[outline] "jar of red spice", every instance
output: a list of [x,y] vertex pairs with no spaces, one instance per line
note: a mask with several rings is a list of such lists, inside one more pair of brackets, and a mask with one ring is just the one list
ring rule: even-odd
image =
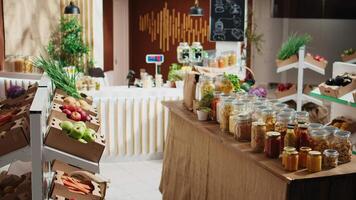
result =
[[220,100],[220,98],[221,92],[214,92],[214,98],[211,104],[211,109],[212,107],[211,113],[211,117],[213,121],[216,121],[217,119],[217,106]]
[[281,134],[278,132],[267,132],[267,134],[265,146],[265,153],[267,157],[272,158],[278,158],[280,153],[281,139]]

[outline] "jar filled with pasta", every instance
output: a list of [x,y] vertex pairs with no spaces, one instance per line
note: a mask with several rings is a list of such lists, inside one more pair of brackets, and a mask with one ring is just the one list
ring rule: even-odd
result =
[[323,153],[323,167],[326,169],[336,168],[338,165],[338,160],[339,154],[337,150],[331,149],[326,149]]
[[244,99],[245,100],[241,100],[239,101],[245,105],[245,112],[250,113],[251,113],[252,109],[252,102],[250,100]]
[[272,158],[278,158],[280,154],[280,141],[281,143],[280,133],[276,132],[267,132],[266,134],[265,149],[265,153],[267,157]]
[[310,137],[310,146],[313,150],[321,152],[325,152],[323,151],[330,148],[329,140],[328,139],[329,133],[326,131],[322,129],[312,130]]
[[350,140],[350,135],[352,134],[348,131],[342,131],[340,130],[334,134],[334,139],[331,146],[334,150],[338,151],[339,154],[338,161],[341,164],[346,163],[351,161],[352,155],[352,144]]
[[290,151],[292,152],[287,152],[287,155],[285,167],[286,170],[292,172],[297,171],[298,169],[299,154],[298,151]]
[[252,123],[250,115],[246,113],[242,113],[244,114],[239,114],[237,117],[237,121],[235,129],[235,136],[236,140],[244,142],[251,141],[251,129]]
[[307,158],[309,153],[312,149],[309,147],[300,147],[299,154],[299,168],[302,169],[306,168],[307,166]]
[[265,124],[266,124],[266,128],[267,132],[272,131],[274,131],[274,129],[276,121],[276,114],[274,110],[270,109],[264,109],[266,110],[262,110],[262,119]]
[[208,77],[204,77],[206,78],[203,78],[201,85],[201,97],[203,97],[208,94],[212,94],[215,90],[215,84],[214,86],[212,78]]
[[277,118],[275,126],[275,131],[280,133],[281,135],[281,150],[283,150],[284,146],[284,139],[287,132],[288,126],[289,124],[293,124],[293,116],[287,113],[281,113],[277,115]]
[[222,81],[221,86],[220,88],[222,93],[230,95],[233,92],[234,88],[233,84],[232,83],[229,79],[225,78]]
[[293,147],[287,147],[289,146],[283,148],[282,157],[282,166],[285,167],[286,167],[287,157],[288,152],[292,152],[297,150]]
[[237,121],[239,113],[235,112],[237,111],[232,111],[232,112],[229,118],[229,133],[234,136],[235,136],[235,128],[237,124]]
[[229,100],[229,97],[231,96],[222,94],[220,95],[220,99],[217,104],[216,115],[217,113],[216,118],[217,116],[217,122],[220,123],[221,121],[221,112],[222,106],[225,101]]
[[322,169],[322,156],[320,152],[318,151],[311,151],[308,153],[307,160],[307,167],[308,171],[313,173],[318,172],[320,172]]
[[265,123],[261,122],[254,122],[252,123],[251,134],[251,147],[253,152],[257,153],[261,153],[264,151],[266,132],[266,127]]
[[220,127],[221,131],[225,133],[229,133],[229,121],[230,115],[231,115],[233,111],[233,106],[232,101],[231,99],[227,99],[223,102],[222,103],[220,113]]

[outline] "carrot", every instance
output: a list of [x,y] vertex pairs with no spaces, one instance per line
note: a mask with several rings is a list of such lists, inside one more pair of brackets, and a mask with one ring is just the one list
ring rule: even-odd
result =
[[81,191],[69,189],[67,189],[71,192],[76,193],[84,195],[85,195],[87,194]]
[[67,186],[75,188],[86,194],[90,193],[90,191],[84,188],[79,185],[72,183],[71,181],[63,180],[64,185]]
[[69,177],[70,180],[74,183],[79,185],[84,188],[88,190],[91,190],[91,187],[89,185],[81,183],[79,180],[72,177]]

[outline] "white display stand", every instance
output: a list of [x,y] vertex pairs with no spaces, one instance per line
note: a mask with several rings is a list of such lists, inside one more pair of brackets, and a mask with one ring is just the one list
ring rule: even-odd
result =
[[283,102],[291,100],[295,100],[297,104],[297,111],[301,111],[302,109],[303,101],[308,102],[312,102],[318,105],[322,105],[322,101],[319,100],[305,94],[303,94],[304,80],[304,69],[309,69],[318,73],[325,75],[325,69],[323,69],[319,67],[305,61],[305,46],[304,46],[299,49],[299,61],[282,67],[278,67],[277,69],[277,73],[279,73],[295,68],[299,69],[298,70],[298,79],[297,90],[297,94],[290,95],[282,98],[278,100]]

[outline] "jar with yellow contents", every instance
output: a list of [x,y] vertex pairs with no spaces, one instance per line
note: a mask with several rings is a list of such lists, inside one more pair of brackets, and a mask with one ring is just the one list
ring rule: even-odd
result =
[[266,110],[262,110],[262,120],[266,125],[266,130],[267,132],[274,131],[276,120],[276,114],[274,110],[270,109],[264,109]]
[[281,113],[277,115],[277,118],[275,126],[275,131],[281,133],[281,143],[282,141],[281,148],[283,149],[285,145],[284,144],[284,139],[287,132],[288,126],[288,124],[293,124],[293,121],[294,119],[292,115],[288,113]]
[[322,169],[322,156],[321,152],[317,151],[311,151],[308,153],[307,160],[307,167],[308,171],[313,173],[318,172],[320,172]]
[[290,152],[296,151],[296,148],[292,147],[287,147],[289,146],[285,147],[284,148],[282,154],[282,166],[284,167],[286,166],[287,158],[287,153]]
[[233,111],[233,107],[232,100],[230,99],[226,99],[223,103],[222,101],[220,112],[220,127],[221,131],[225,133],[229,133],[229,125],[230,115],[231,115]]
[[306,168],[307,166],[307,158],[309,153],[312,149],[309,147],[300,147],[299,154],[299,168],[302,169]]
[[213,79],[209,77],[205,77],[202,81],[201,88],[201,97],[204,97],[205,95],[214,93],[215,89],[215,85],[213,83]]
[[298,167],[299,155],[298,151],[289,151],[291,152],[287,152],[286,159],[285,169],[288,171],[293,172],[298,170]]

